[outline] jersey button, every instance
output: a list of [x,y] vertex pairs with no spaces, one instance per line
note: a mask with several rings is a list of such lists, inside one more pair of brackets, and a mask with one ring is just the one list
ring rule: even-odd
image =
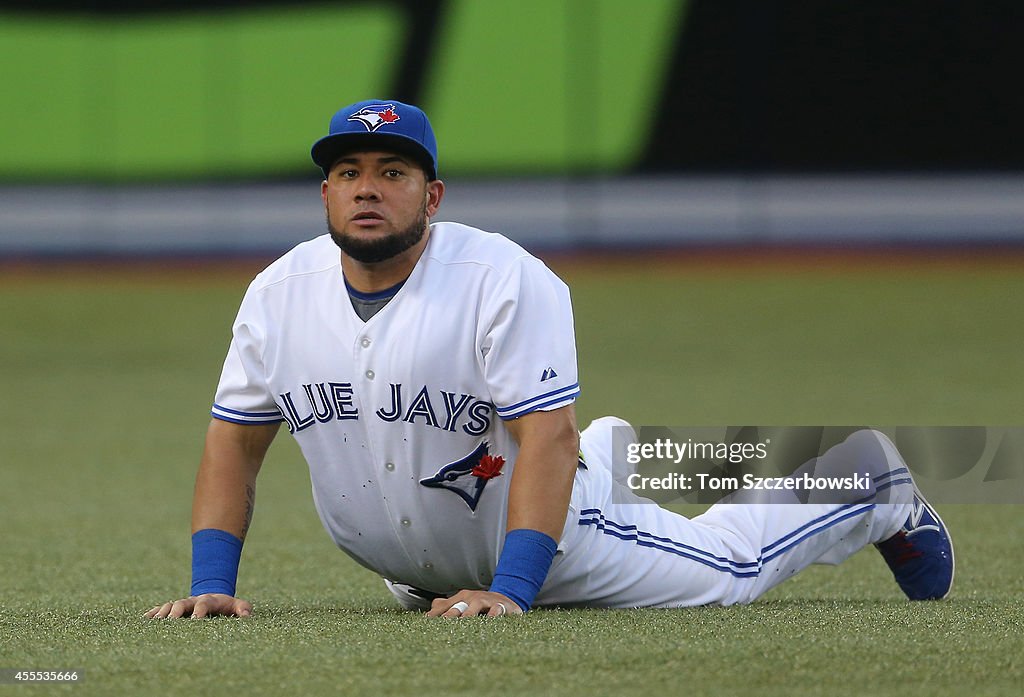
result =
[[367,337],[363,337],[360,343],[363,348],[367,348],[371,345],[372,341]]
[[407,518],[402,518],[400,522],[402,526],[407,527],[411,526],[411,520]]
[[370,380],[374,380],[375,374],[373,370],[367,370],[365,373],[366,378]]
[[390,471],[394,471],[395,467],[395,464],[391,462],[388,462],[384,465],[386,470]]
[[430,562],[426,562],[422,565],[425,569],[429,570],[433,568],[433,564]]

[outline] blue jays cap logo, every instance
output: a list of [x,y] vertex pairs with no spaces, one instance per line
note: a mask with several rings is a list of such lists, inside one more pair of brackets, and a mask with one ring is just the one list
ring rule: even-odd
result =
[[465,457],[444,466],[433,476],[420,480],[420,484],[427,487],[444,489],[454,493],[464,500],[471,510],[475,511],[487,482],[491,479],[500,476],[505,461],[502,456],[489,454],[489,444],[484,440],[474,451]]
[[369,132],[375,132],[382,126],[386,124],[390,124],[400,120],[400,117],[396,111],[393,104],[380,104],[378,105],[371,105],[361,109],[348,117],[347,121],[354,121],[362,123],[366,127]]

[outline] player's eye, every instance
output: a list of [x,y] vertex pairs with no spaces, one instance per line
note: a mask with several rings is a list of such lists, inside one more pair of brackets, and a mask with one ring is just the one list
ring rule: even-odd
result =
[[402,176],[403,173],[400,169],[391,168],[385,171],[385,176],[392,178],[396,178]]

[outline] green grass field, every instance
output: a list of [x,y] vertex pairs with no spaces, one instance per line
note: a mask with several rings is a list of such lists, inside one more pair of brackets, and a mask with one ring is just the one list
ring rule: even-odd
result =
[[[145,621],[143,611],[188,589],[191,483],[233,315],[248,278],[237,269],[174,274],[5,274],[0,270],[0,522],[0,668],[84,670],[82,683],[59,688],[0,685],[0,695],[68,693],[82,695],[547,695],[758,694],[1017,695],[1024,680],[1024,566],[1021,556],[1024,517],[1015,505],[949,505],[941,509],[958,545],[957,585],[946,603],[906,603],[878,555],[867,549],[839,568],[813,568],[748,607],[650,611],[539,611],[506,620],[433,621],[399,611],[380,581],[335,550],[313,512],[306,468],[287,433],[275,442],[261,476],[257,511],[243,557],[239,593],[255,602],[256,614],[245,620]],[[574,289],[583,394],[578,404],[581,423],[610,412],[646,425],[829,424],[1021,425],[1024,402],[1024,264],[878,262],[868,263],[773,263],[766,266],[686,263],[554,263]]]

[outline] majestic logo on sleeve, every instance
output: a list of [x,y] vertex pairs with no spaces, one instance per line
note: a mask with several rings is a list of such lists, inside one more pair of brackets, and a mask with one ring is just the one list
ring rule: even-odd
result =
[[475,511],[488,480],[501,476],[505,460],[501,455],[490,455],[488,441],[483,441],[473,452],[461,459],[444,466],[433,476],[420,480],[420,484],[427,487],[444,489],[454,493],[464,500],[471,510]]
[[393,123],[401,119],[395,110],[394,105],[388,104],[368,106],[351,115],[347,120],[360,122],[366,127],[369,132],[373,132],[379,129],[382,125]]

